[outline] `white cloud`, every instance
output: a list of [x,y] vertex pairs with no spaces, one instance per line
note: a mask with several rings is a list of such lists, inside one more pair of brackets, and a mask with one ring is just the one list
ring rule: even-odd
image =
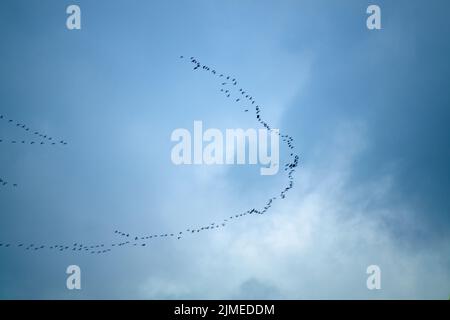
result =
[[[391,178],[388,174],[367,185],[357,186],[350,184],[349,177],[352,161],[367,145],[364,136],[364,125],[346,124],[338,127],[327,154],[322,155],[330,162],[301,167],[298,174],[296,187],[285,201],[278,202],[267,216],[248,217],[220,231],[191,238],[178,258],[179,268],[176,278],[155,281],[159,276],[154,274],[142,288],[142,298],[158,298],[171,296],[183,298],[323,298],[446,298],[450,292],[449,271],[443,260],[450,245],[434,244],[428,247],[416,248],[405,245],[386,224],[386,217],[398,217],[387,221],[408,225],[408,237],[414,238],[415,233],[423,230],[423,226],[417,221],[414,209],[407,206],[393,207],[382,199],[390,192]],[[380,265],[382,272],[382,290],[370,292],[366,287],[366,267],[371,264]],[[376,199],[377,206],[366,206],[372,198]]]

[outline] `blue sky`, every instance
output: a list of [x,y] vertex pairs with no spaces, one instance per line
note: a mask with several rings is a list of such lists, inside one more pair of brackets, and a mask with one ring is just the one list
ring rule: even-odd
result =
[[[196,72],[178,56],[193,56],[223,72],[234,75],[264,107],[264,116],[271,124],[294,138],[301,161],[295,176],[295,188],[265,216],[248,218],[213,233],[204,233],[178,241],[157,241],[144,248],[126,248],[98,256],[49,251],[29,252],[15,248],[0,249],[0,297],[49,299],[110,298],[128,299],[203,298],[371,299],[388,298],[428,298],[447,299],[450,292],[450,177],[449,128],[449,23],[446,16],[450,6],[446,1],[377,1],[382,13],[382,30],[369,31],[366,27],[368,1],[141,1],[3,1],[0,12],[0,84],[1,113],[70,143],[63,147],[0,145],[0,176],[19,185],[0,189],[0,240],[4,243],[110,243],[118,239],[112,231],[120,229],[139,234],[177,230],[187,226],[208,223],[262,204],[286,183],[284,174],[262,177],[255,166],[174,166],[170,160],[170,133],[177,128],[192,128],[193,120],[202,120],[206,126],[218,128],[259,128],[252,115],[243,113],[219,93],[216,81],[203,72]],[[70,31],[65,28],[66,6],[75,3],[82,8],[82,30]],[[66,269],[69,264],[78,264],[82,271],[82,291],[66,290]],[[366,266],[377,263],[382,271],[382,290],[366,290]],[[0,122],[0,136],[9,139],[28,139],[26,132]]]

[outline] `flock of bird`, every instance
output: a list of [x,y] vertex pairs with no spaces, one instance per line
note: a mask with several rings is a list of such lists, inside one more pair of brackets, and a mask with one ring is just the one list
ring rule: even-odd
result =
[[[282,135],[278,132],[282,140],[290,151],[290,155],[289,162],[285,164],[284,171],[287,173],[288,181],[287,185],[275,196],[268,199],[262,208],[257,209],[253,208],[243,212],[231,215],[219,221],[199,226],[191,227],[171,233],[154,233],[142,235],[134,235],[128,232],[121,230],[115,230],[113,235],[118,236],[118,241],[111,243],[91,244],[75,243],[71,245],[55,244],[43,244],[31,243],[27,244],[23,243],[14,244],[8,243],[0,243],[0,248],[11,248],[15,247],[30,251],[38,251],[47,249],[52,251],[63,252],[80,252],[95,255],[105,254],[116,248],[127,247],[144,247],[150,244],[150,242],[159,239],[175,239],[180,240],[185,236],[197,234],[201,232],[213,231],[225,227],[229,224],[247,216],[264,215],[272,206],[274,201],[285,198],[288,191],[294,187],[294,180],[293,175],[299,163],[299,156],[295,154],[294,139],[288,135]],[[270,126],[262,117],[262,108],[248,91],[243,88],[238,88],[238,82],[236,78],[219,72],[214,68],[201,64],[196,58],[192,57],[188,61],[193,64],[193,71],[201,70],[209,73],[217,79],[220,91],[227,98],[231,98],[234,102],[242,107],[243,112],[248,112],[253,106],[256,120],[264,127],[268,130],[272,130]],[[50,141],[54,139],[36,131],[39,137]],[[20,124],[15,125],[29,131],[28,127]],[[184,56],[180,56],[180,60],[187,60]],[[59,142],[63,145],[68,144],[62,140]],[[14,123],[10,119],[8,123]],[[5,119],[2,115],[0,119]]]
[[8,140],[0,139],[0,143],[12,143],[33,144],[42,145],[46,144],[55,145],[67,145],[67,142],[63,140],[58,141],[49,135],[32,129],[25,124],[16,121],[12,119],[8,119],[5,115],[0,115],[0,122],[5,122],[9,124],[25,131],[33,136],[36,140],[29,141],[21,140],[20,141],[16,140]]
[[[6,139],[0,138],[0,145],[9,144],[35,145],[54,145],[52,146],[61,145],[67,145],[67,142],[63,140],[58,141],[52,137],[46,134],[32,129],[27,125],[11,119],[0,113],[0,124],[4,124],[9,125],[22,130],[30,134],[36,140],[28,140]],[[18,187],[17,183],[10,183],[4,178],[0,178],[0,187],[8,187],[6,186]]]
[[[244,112],[249,112],[250,108],[253,106],[256,120],[267,130],[272,130],[267,122],[263,120],[262,113],[262,108],[247,90],[239,86],[236,78],[232,76],[217,72],[215,68],[202,64],[199,60],[194,57],[190,57],[189,62],[194,65],[193,70],[202,70],[207,72],[219,79],[220,85],[220,92],[224,94],[226,98],[230,98],[234,100],[235,103],[240,104]],[[280,198],[285,198],[285,194],[293,187],[293,180],[294,182],[293,174],[295,171],[299,161],[299,156],[294,153],[295,146],[294,145],[294,139],[288,135],[282,135],[278,132],[283,141],[287,146],[290,151],[290,162],[286,163],[284,169],[287,173],[289,181],[288,186],[280,192]],[[180,60],[185,60],[185,56],[180,56]]]
[[[0,178],[0,186],[6,186],[10,183],[2,178]],[[11,184],[13,187],[17,187],[17,185],[18,184],[15,183]]]
[[[290,151],[290,162],[285,164],[284,169],[287,172],[288,182],[287,186],[280,191],[279,195],[269,198],[265,205],[259,209],[253,208],[244,212],[232,215],[220,221],[206,225],[193,227],[170,234],[160,234],[132,235],[127,232],[116,230],[114,234],[136,241],[148,241],[156,238],[175,237],[180,240],[185,234],[194,234],[202,232],[214,230],[225,227],[228,224],[246,216],[255,215],[260,215],[264,214],[271,208],[274,201],[278,199],[284,199],[288,191],[294,187],[294,174],[299,163],[299,156],[295,154],[294,139],[288,135],[282,135],[278,132],[282,140]],[[220,91],[226,98],[230,98],[241,107],[244,112],[248,112],[253,105],[256,120],[264,127],[268,130],[272,130],[270,126],[267,122],[263,120],[262,113],[262,108],[256,101],[252,95],[245,89],[241,87],[238,89],[238,80],[233,76],[220,73],[214,68],[203,64],[194,57],[190,57],[189,62],[193,64],[193,71],[199,70],[204,71],[217,78]],[[180,60],[186,60],[185,56],[180,56]]]

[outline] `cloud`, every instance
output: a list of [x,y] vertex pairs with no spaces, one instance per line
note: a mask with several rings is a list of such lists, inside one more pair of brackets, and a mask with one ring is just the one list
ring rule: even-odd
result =
[[[345,298],[447,298],[450,289],[448,261],[443,260],[449,242],[432,243],[426,248],[415,248],[405,243],[386,224],[391,223],[403,224],[410,235],[421,234],[423,228],[414,210],[405,204],[394,207],[383,199],[390,191],[392,177],[387,174],[366,185],[359,185],[349,179],[353,160],[368,144],[362,123],[347,123],[339,125],[327,150],[330,154],[339,150],[338,161],[323,152],[329,163],[307,164],[300,169],[297,179],[297,186],[284,202],[279,202],[267,216],[251,217],[218,232],[200,236],[185,247],[177,259],[180,268],[176,276],[162,280],[158,274],[153,274],[141,289],[143,298],[240,298],[244,299],[261,298]],[[380,265],[382,272],[382,291],[369,291],[366,287],[366,267],[372,264]]]

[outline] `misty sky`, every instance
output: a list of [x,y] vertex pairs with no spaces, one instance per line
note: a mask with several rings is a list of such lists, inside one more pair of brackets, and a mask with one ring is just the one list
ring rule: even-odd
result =
[[[31,252],[16,248],[0,248],[0,298],[121,299],[311,299],[448,298],[450,294],[450,158],[448,122],[450,118],[450,40],[449,3],[445,1],[344,1],[256,0],[122,1],[116,0],[76,1],[45,0],[39,1],[6,0],[0,4],[0,113],[67,142],[67,146],[0,144],[0,177],[19,186],[0,186],[0,243],[76,244],[117,242],[116,228],[135,234],[171,232],[195,225],[207,224],[261,205],[285,186],[287,179],[282,170],[276,176],[260,176],[258,166],[175,166],[171,161],[171,132],[179,127],[192,130],[195,119],[212,128],[261,128],[250,113],[244,113],[219,92],[217,81],[205,72],[194,72],[191,65],[178,56],[196,57],[202,62],[234,77],[263,105],[265,118],[276,128],[294,138],[301,161],[295,175],[295,186],[283,201],[276,202],[267,215],[248,217],[219,230],[182,238],[155,241],[145,247],[126,247],[101,256],[44,250]],[[369,31],[366,26],[366,7],[374,2],[382,8],[382,30]],[[69,31],[66,27],[66,6],[78,3],[82,13],[82,30]],[[66,267],[72,264],[81,266],[82,290],[66,290]],[[4,121],[0,123],[0,139],[30,140],[30,134]],[[382,290],[368,290],[366,268],[375,263],[382,271]],[[281,150],[280,161],[286,161],[287,150]]]

